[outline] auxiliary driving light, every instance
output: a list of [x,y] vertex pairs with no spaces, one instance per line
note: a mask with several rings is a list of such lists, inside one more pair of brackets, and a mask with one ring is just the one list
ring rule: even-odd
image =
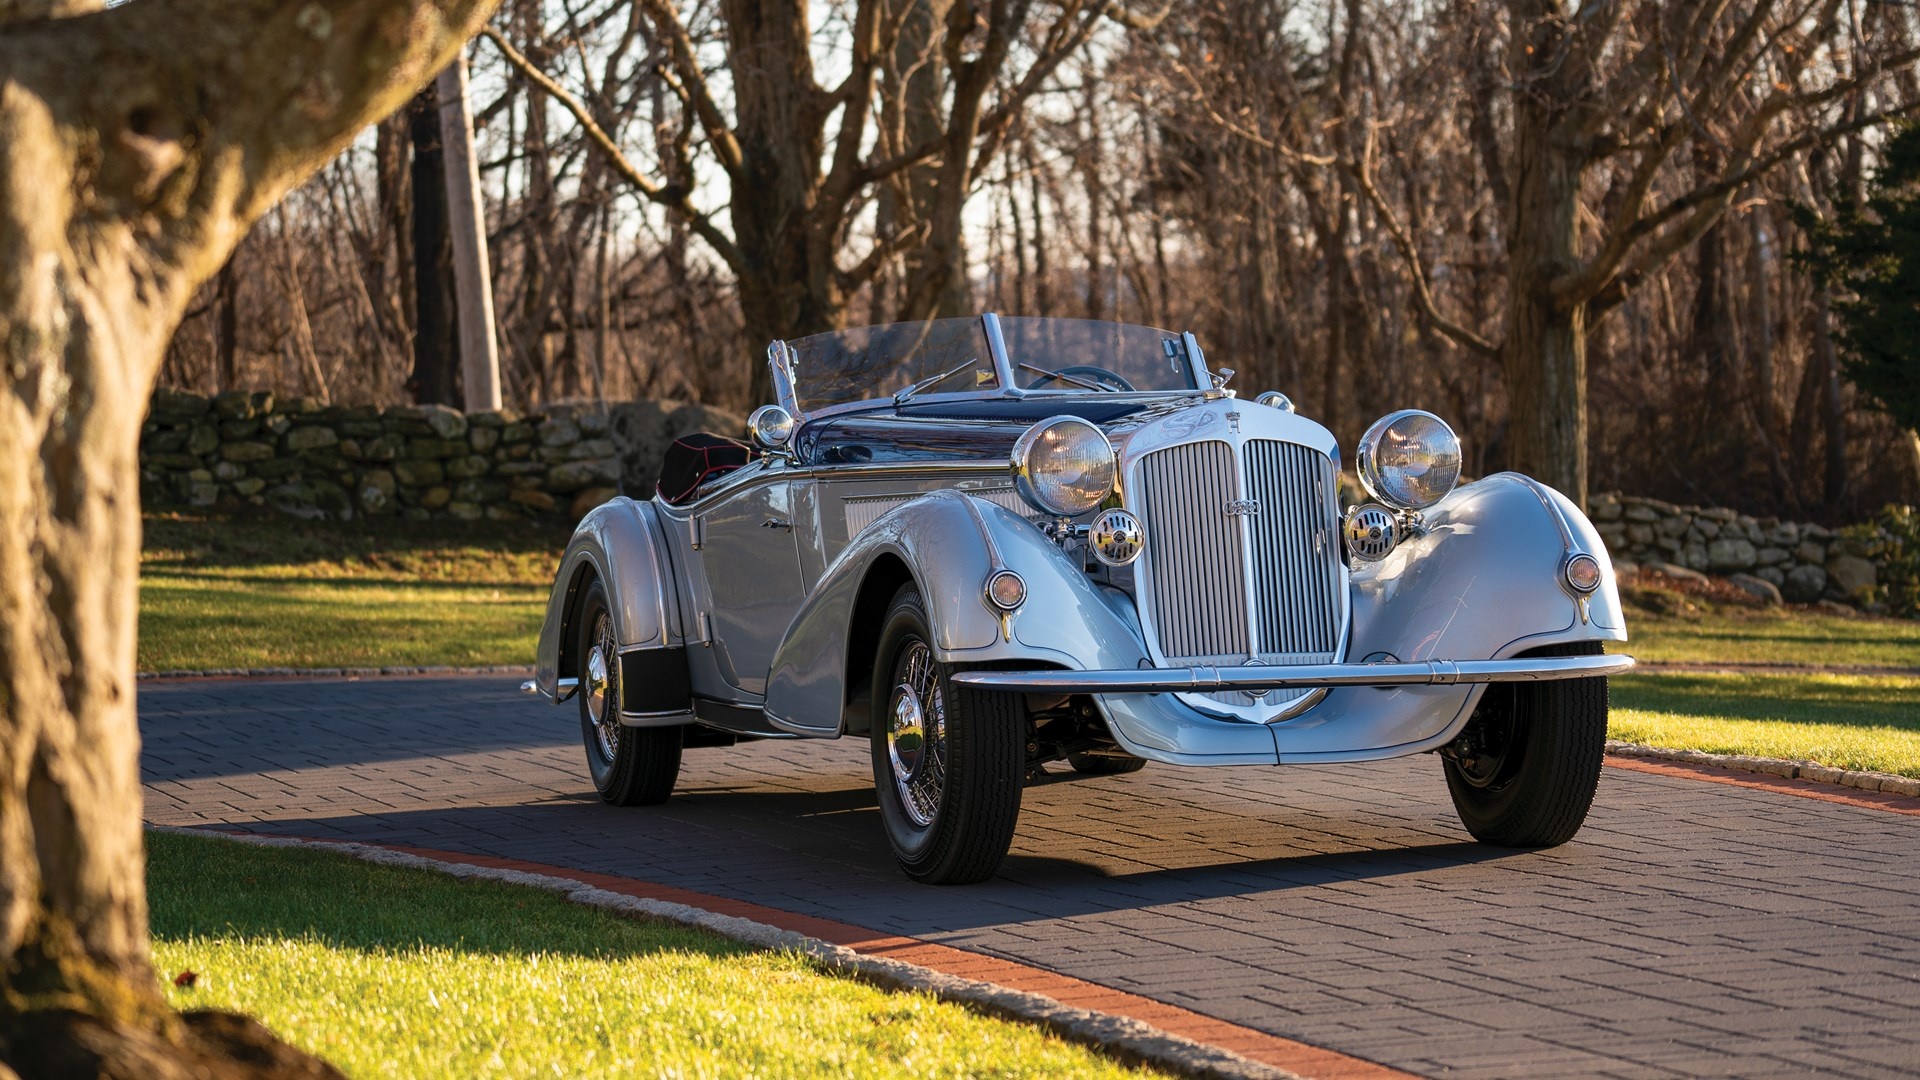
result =
[[1367,562],[1375,562],[1384,558],[1392,551],[1398,540],[1398,524],[1394,513],[1386,507],[1371,502],[1350,507],[1343,521],[1342,530],[1347,550],[1353,558]]
[[1089,529],[1088,540],[1097,559],[1105,565],[1118,567],[1132,563],[1140,554],[1144,545],[1144,527],[1136,515],[1122,508],[1110,508],[1096,517]]

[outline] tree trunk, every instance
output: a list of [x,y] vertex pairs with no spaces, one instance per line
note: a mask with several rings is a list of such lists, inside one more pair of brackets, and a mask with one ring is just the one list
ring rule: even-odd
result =
[[465,55],[459,56],[436,79],[443,166],[455,286],[464,409],[469,412],[500,410],[502,405],[499,366],[483,201],[474,147]]
[[217,279],[217,366],[219,374],[219,386],[222,391],[234,391],[240,384],[238,357],[238,280],[232,258],[223,265]]
[[1510,60],[1518,81],[1529,87],[1513,97],[1514,148],[1510,169],[1508,327],[1501,352],[1509,399],[1509,466],[1555,487],[1583,509],[1587,498],[1587,440],[1586,303],[1558,301],[1552,294],[1552,285],[1576,266],[1579,255],[1577,217],[1584,164],[1581,147],[1558,125],[1564,119],[1555,103],[1575,98],[1572,88],[1555,85],[1559,80],[1586,77],[1586,72],[1564,72],[1559,37],[1565,29],[1558,3],[1551,0],[1512,0],[1514,27]]
[[218,270],[250,222],[372,120],[394,108],[476,28],[491,4],[338,0],[323,7],[256,0],[190,4],[149,0],[69,19],[92,5],[0,0],[0,292],[0,596],[0,1073],[152,1078],[338,1074],[239,1018],[171,1013],[149,965],[133,671],[139,537],[137,438],[155,375],[195,287]]
[[756,0],[724,0],[723,8],[734,84],[734,100],[742,162],[732,185],[731,215],[737,247],[749,262],[739,277],[738,288],[748,348],[750,400],[758,404],[773,400],[762,347],[772,339],[804,336],[839,328],[843,301],[835,280],[831,238],[814,236],[810,212],[819,190],[825,144],[820,101],[811,58],[811,33],[806,4],[795,0],[769,4]]
[[447,192],[437,95],[431,84],[409,104],[412,147],[411,190],[413,275],[415,302],[414,368],[407,384],[416,404],[457,405],[455,376],[458,354],[455,330],[451,265],[451,238],[446,199]]

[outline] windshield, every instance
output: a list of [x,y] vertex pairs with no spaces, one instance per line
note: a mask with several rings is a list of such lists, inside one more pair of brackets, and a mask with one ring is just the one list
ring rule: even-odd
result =
[[[968,317],[857,328],[789,340],[796,400],[803,415],[846,403],[877,400],[910,392],[915,396],[1005,390],[995,366],[982,319]],[[1197,389],[1192,363],[1178,333],[1142,326],[1081,319],[1014,317],[999,319],[1015,387],[1032,392],[1159,392]]]
[[1079,319],[1010,317],[999,320],[1017,387],[1037,391],[1160,391],[1196,389],[1196,384],[1180,334],[1145,326]]
[[792,355],[796,396],[802,412],[809,413],[834,405],[891,396],[924,381],[949,372],[948,377],[920,389],[921,395],[995,389],[1001,386],[980,319],[969,317],[856,328],[788,341]]

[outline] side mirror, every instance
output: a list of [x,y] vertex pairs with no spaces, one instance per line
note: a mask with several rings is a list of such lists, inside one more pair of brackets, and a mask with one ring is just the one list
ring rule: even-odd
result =
[[749,432],[755,443],[763,448],[771,450],[785,447],[792,438],[795,426],[792,416],[782,406],[769,404],[756,409],[751,415],[748,422]]

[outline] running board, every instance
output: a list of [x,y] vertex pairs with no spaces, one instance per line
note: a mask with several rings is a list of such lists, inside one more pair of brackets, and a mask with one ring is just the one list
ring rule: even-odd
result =
[[963,671],[950,676],[957,683],[989,690],[1028,693],[1142,693],[1293,689],[1350,686],[1443,685],[1509,682],[1534,682],[1607,676],[1624,672],[1635,666],[1634,658],[1624,655],[1536,657],[1509,660],[1400,662],[1393,663],[1253,666],[1229,668],[1206,667],[1093,670]]

